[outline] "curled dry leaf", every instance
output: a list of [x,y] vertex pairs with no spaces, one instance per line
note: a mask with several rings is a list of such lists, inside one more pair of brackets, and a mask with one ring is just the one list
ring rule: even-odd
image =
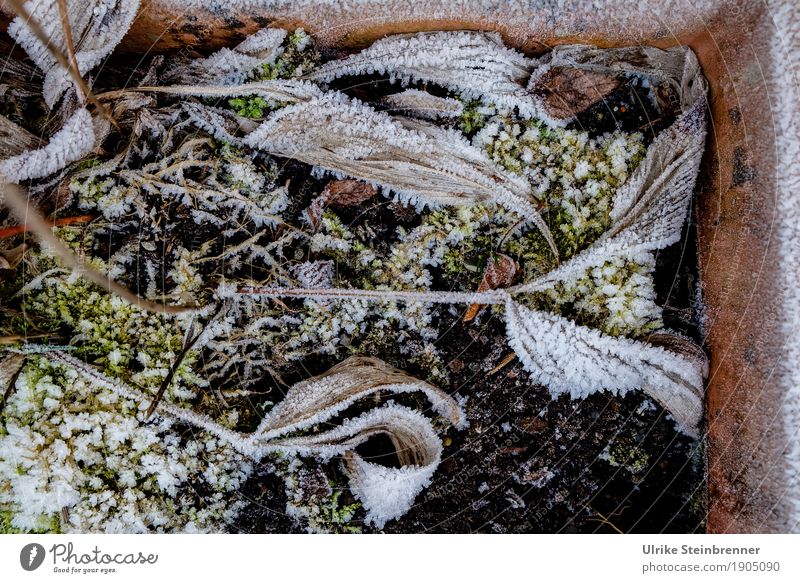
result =
[[[478,292],[484,292],[490,290],[506,288],[512,284],[519,272],[519,264],[512,258],[503,254],[498,254],[491,257],[486,267],[481,281],[478,288]],[[484,306],[480,304],[470,304],[463,319],[464,322],[469,322],[473,320]]]
[[[318,426],[329,423],[356,402],[377,392],[398,393],[422,392],[429,399],[433,411],[457,427],[464,424],[464,414],[454,399],[439,389],[388,365],[378,359],[366,357],[351,357],[324,374],[293,385],[282,402],[271,411],[252,434],[242,434],[223,427],[207,417],[170,403],[159,402],[155,411],[161,416],[176,419],[206,431],[226,442],[237,451],[258,460],[271,453],[282,453],[290,456],[345,457],[345,468],[354,494],[363,504],[369,521],[380,527],[387,521],[403,515],[411,506],[415,497],[429,482],[441,458],[442,444],[429,420],[419,412],[390,402],[383,406],[368,410],[357,417],[347,418],[325,431],[314,431]],[[47,357],[70,367],[99,387],[105,388],[124,398],[139,402],[144,409],[150,399],[139,391],[117,380],[107,378],[94,368],[65,353],[53,351]],[[365,460],[354,449],[377,435],[386,435],[394,445],[401,468],[387,468]]]
[[679,353],[652,344],[609,336],[556,315],[531,310],[510,300],[506,306],[507,335],[510,344],[535,382],[546,385],[553,396],[566,393],[573,398],[582,398],[596,391],[608,391],[623,394],[629,390],[641,389],[668,409],[688,434],[696,435],[703,411],[703,381],[709,370],[705,356],[698,352],[687,358],[685,352]]

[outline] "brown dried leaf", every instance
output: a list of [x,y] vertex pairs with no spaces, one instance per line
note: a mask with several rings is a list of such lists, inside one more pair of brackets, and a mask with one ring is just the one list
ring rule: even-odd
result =
[[535,83],[532,88],[533,93],[540,98],[549,115],[557,119],[566,119],[573,118],[604,98],[621,86],[621,78],[616,75],[569,67],[553,67],[543,74]]
[[376,196],[378,192],[377,188],[372,185],[362,181],[350,179],[343,179],[329,182],[321,194],[313,200],[305,212],[308,222],[315,231],[319,226],[324,209],[328,206],[343,208],[357,205]]
[[375,196],[378,192],[376,187],[372,185],[358,180],[348,179],[335,180],[328,183],[321,196],[324,197],[329,206],[340,207],[347,207],[359,204]]
[[[492,257],[487,265],[477,291],[482,292],[497,289],[505,288],[511,285],[519,272],[519,266],[517,262],[509,256],[502,254],[498,254]],[[479,304],[471,304],[468,308],[463,320],[465,323],[473,320],[484,306]]]

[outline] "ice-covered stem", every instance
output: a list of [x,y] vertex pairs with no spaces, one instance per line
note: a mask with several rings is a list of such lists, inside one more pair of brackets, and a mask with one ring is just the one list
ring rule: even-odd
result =
[[241,288],[236,295],[244,295],[256,298],[292,298],[313,299],[322,301],[329,300],[364,300],[380,302],[387,301],[396,301],[453,304],[503,304],[509,295],[502,289],[483,292],[408,291],[392,290],[370,290],[339,288]]
[[128,92],[135,92],[158,93],[187,96],[227,98],[249,96],[260,96],[274,103],[290,104],[303,102],[323,95],[323,91],[311,82],[291,79],[274,79],[224,86],[203,84],[195,85],[143,86],[105,93],[101,96],[106,99],[121,97]]

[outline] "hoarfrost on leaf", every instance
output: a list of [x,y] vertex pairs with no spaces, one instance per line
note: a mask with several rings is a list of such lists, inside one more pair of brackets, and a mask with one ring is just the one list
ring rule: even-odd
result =
[[533,101],[524,87],[538,61],[505,46],[497,33],[458,31],[394,35],[377,41],[361,52],[341,60],[324,64],[308,75],[306,79],[327,82],[346,75],[383,74],[402,82],[421,81],[436,84],[457,92],[467,99],[483,98],[486,102],[518,109],[521,115],[530,117],[536,114]]
[[[85,75],[111,53],[128,30],[139,8],[140,0],[67,0],[67,11],[73,37],[77,66],[80,74]],[[61,67],[50,51],[30,29],[22,18],[16,17],[8,27],[9,35],[19,43],[38,67],[45,73],[44,96],[46,104],[52,108],[70,85],[69,73]],[[63,53],[67,55],[67,44],[58,4],[55,0],[29,0],[24,6],[30,16],[40,25],[52,44]]]
[[40,149],[24,152],[16,156],[0,161],[0,176],[14,183],[18,183],[33,179],[45,177],[55,173],[90,153],[95,146],[95,134],[92,117],[87,109],[81,108],[76,111],[67,121],[61,129],[52,136],[49,142]]

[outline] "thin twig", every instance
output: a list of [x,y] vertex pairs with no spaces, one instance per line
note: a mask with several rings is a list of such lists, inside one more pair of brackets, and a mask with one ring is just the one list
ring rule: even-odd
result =
[[29,205],[24,191],[21,187],[6,182],[0,176],[0,192],[4,197],[4,204],[24,223],[60,258],[65,267],[77,271],[87,280],[100,286],[142,309],[156,313],[168,313],[172,314],[195,311],[197,307],[170,305],[142,298],[106,275],[84,264],[75,253],[51,232],[51,228],[37,210]]
[[[79,215],[81,216],[66,217],[60,218],[53,221],[46,221],[46,224],[50,227],[64,226],[74,224],[88,223],[96,218],[94,215]],[[32,228],[27,224],[20,224],[10,227],[0,229],[0,240],[27,232]]]
[[[158,391],[155,396],[145,415],[145,419],[149,419],[156,410],[165,393],[176,373],[180,365],[183,361],[188,353],[195,345],[206,329],[206,324],[192,339],[187,338],[181,351],[177,356],[170,370],[160,386]],[[214,320],[222,310],[222,303],[211,316],[210,322]],[[194,325],[192,325],[188,332],[193,331]]]
[[[67,7],[66,0],[57,0],[62,26],[64,32],[68,58],[71,65],[75,70],[79,71],[75,50],[74,41]],[[83,100],[84,97],[81,93],[81,89],[79,88],[78,93],[79,99]]]

